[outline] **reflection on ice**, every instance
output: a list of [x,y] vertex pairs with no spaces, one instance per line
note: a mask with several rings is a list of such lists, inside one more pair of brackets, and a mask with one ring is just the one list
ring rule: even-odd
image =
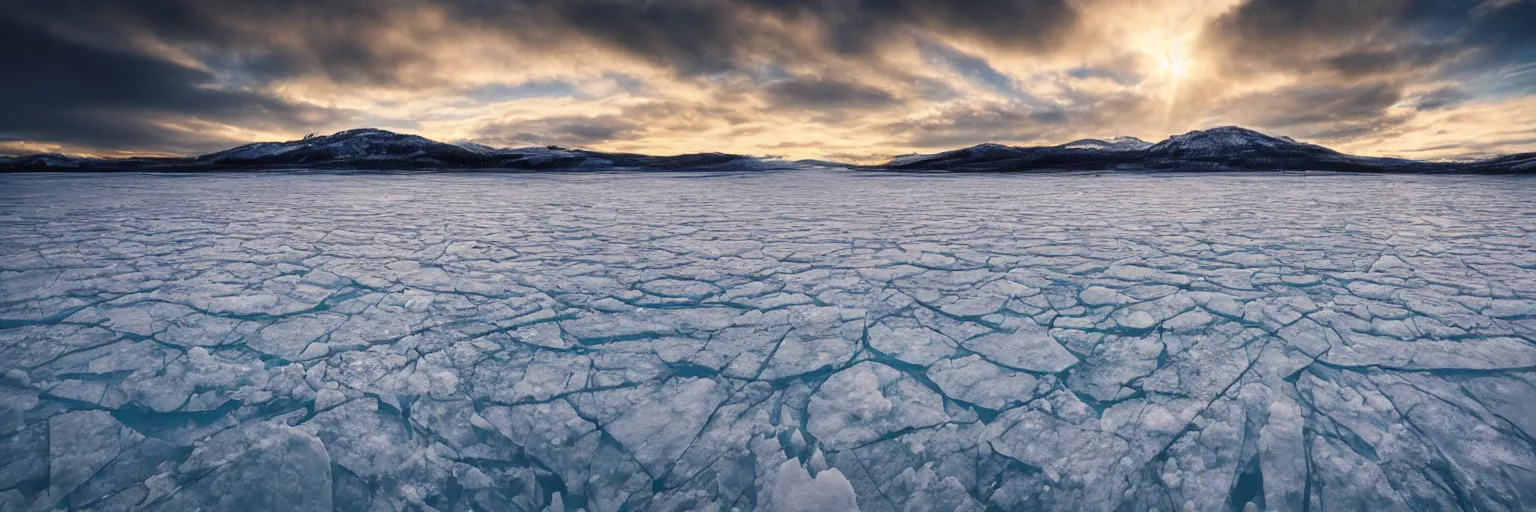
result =
[[0,176],[0,510],[683,510],[1205,510],[1524,509],[1536,498],[1536,181],[1524,178],[1316,176],[899,176],[792,172],[755,175],[123,175]]

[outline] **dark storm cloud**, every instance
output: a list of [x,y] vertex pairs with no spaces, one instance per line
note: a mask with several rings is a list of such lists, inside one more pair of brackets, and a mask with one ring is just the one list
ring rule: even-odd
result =
[[1448,3],[1438,0],[1250,0],[1214,21],[1207,31],[1202,46],[1217,51],[1228,74],[1276,72],[1331,72],[1346,76],[1365,76],[1436,65],[1455,53],[1453,49],[1419,40],[1420,31],[1431,32],[1439,18],[1424,15],[1431,3]]
[[[1494,7],[1482,10],[1464,31],[1462,43],[1476,50],[1468,58],[1451,66],[1452,71],[1462,74],[1477,73],[1487,69],[1500,69],[1508,66],[1536,62],[1536,28],[1536,0],[1515,0]],[[1515,87],[1536,88],[1536,77],[1527,77]]]
[[768,85],[765,90],[767,98],[774,107],[783,108],[834,109],[841,108],[875,108],[888,106],[898,103],[898,100],[886,91],[864,85],[827,79],[792,79]]
[[[360,121],[417,128],[457,137],[483,132],[488,142],[595,144],[618,141],[640,149],[648,140],[685,141],[703,134],[768,139],[775,130],[815,127],[880,144],[934,145],[1181,132],[1216,118],[1298,133],[1348,133],[1402,122],[1402,115],[1439,115],[1503,98],[1530,96],[1536,74],[1518,67],[1536,59],[1536,0],[1246,0],[1222,14],[1222,3],[1144,0],[0,0],[0,54],[9,76],[0,84],[0,137],[89,148],[187,151],[221,145],[230,132],[307,133]],[[1174,78],[1162,58],[1187,50],[1187,71]],[[312,105],[345,105],[365,113],[329,110]],[[199,126],[223,126],[225,135],[210,134]]]
[[[574,33],[620,52],[663,65],[685,75],[739,71],[755,66],[754,58],[814,62],[825,60],[825,54],[865,56],[892,42],[927,34],[971,40],[1012,51],[1045,51],[1058,47],[1077,24],[1078,15],[1065,0],[1009,0],[989,2],[955,2],[943,0],[525,0],[499,3],[462,0],[439,2],[461,16],[518,32],[541,45],[557,46]],[[786,27],[801,27],[817,35],[812,41],[797,40],[800,32]],[[539,35],[557,33],[556,38]]]
[[1531,55],[1536,48],[1536,2],[1526,0],[1249,0],[1216,20],[1208,27],[1203,45],[1217,50],[1229,72],[1298,71],[1331,71],[1350,78],[1431,70],[1455,61],[1474,67],[1506,65],[1514,56]]
[[1350,122],[1344,122],[1327,125],[1322,125],[1309,129],[1287,132],[1294,136],[1311,142],[1327,144],[1383,135],[1402,125],[1407,119],[1399,117],[1382,117]]
[[340,83],[394,83],[404,78],[403,69],[424,58],[418,41],[402,41],[388,37],[397,19],[410,16],[431,0],[54,0],[30,3],[24,8],[12,6],[17,2],[1,3],[5,16],[95,37],[106,43],[124,43],[131,39],[147,37],[187,51],[211,67],[259,83],[291,77],[318,75]]
[[1355,78],[1395,74],[1401,72],[1433,67],[1454,57],[1462,51],[1454,46],[1430,44],[1431,45],[1407,45],[1386,50],[1369,50],[1344,53],[1328,57],[1321,61],[1325,68],[1347,78]]
[[1461,103],[1471,99],[1471,95],[1458,87],[1450,86],[1440,88],[1419,96],[1415,102],[1414,107],[1419,110],[1424,111],[1437,110]]
[[[6,119],[15,135],[107,148],[174,143],[158,130],[134,128],[128,117],[74,130],[84,112],[99,116],[108,110],[186,115],[217,123],[266,114],[272,127],[305,119],[314,112],[251,92],[222,92],[218,89],[258,91],[296,80],[321,79],[340,86],[394,87],[415,90],[446,85],[455,78],[437,50],[469,38],[557,56],[579,42],[662,67],[682,77],[743,72],[772,62],[824,64],[831,54],[861,58],[887,45],[929,36],[968,40],[1012,51],[1044,51],[1056,47],[1077,23],[1077,14],[1065,0],[1011,0],[995,2],[952,2],[941,0],[671,0],[161,0],[0,0],[0,15],[9,21],[3,54],[14,74],[49,78],[7,80],[8,100],[18,108]],[[780,82],[762,91],[778,105],[865,107],[896,104],[889,92],[831,80]],[[90,70],[52,69],[47,62],[89,62]],[[568,140],[603,139],[573,131],[551,135]],[[121,90],[90,89],[93,84],[117,84]],[[22,101],[42,94],[45,101]]]
[[477,87],[465,94],[468,99],[478,102],[501,102],[527,98],[542,97],[569,97],[577,95],[576,87],[571,82],[555,80],[544,80],[513,85],[503,84],[493,84]]
[[634,135],[640,126],[636,121],[611,116],[568,116],[494,123],[479,127],[475,134],[475,139],[489,143],[508,146],[542,145],[584,146],[624,139]]
[[1298,86],[1267,92],[1261,97],[1239,97],[1234,101],[1248,105],[1255,111],[1250,122],[1256,125],[1282,127],[1338,121],[1351,121],[1386,116],[1387,110],[1403,98],[1400,87],[1395,84],[1376,83],[1352,87],[1338,87]]
[[813,19],[823,26],[836,51],[851,53],[863,53],[875,48],[879,42],[904,30],[916,30],[954,36],[1014,49],[1042,51],[1057,47],[1078,22],[1078,13],[1064,0],[1005,0],[989,2],[938,0],[740,0],[746,4],[792,19]]
[[0,67],[8,75],[0,84],[0,132],[9,137],[67,143],[93,147],[131,148],[178,151],[213,148],[229,143],[200,134],[166,129],[154,123],[161,117],[204,116],[255,124],[312,123],[336,118],[342,113],[292,104],[254,93],[209,88],[214,78],[207,72],[137,53],[75,41],[38,27],[0,20]]
[[[506,38],[550,49],[568,48],[573,36],[595,41],[614,50],[665,65],[686,74],[741,70],[744,58],[757,53],[773,54],[786,45],[814,60],[817,51],[864,53],[893,37],[906,37],[910,30],[970,39],[1018,50],[1045,50],[1055,47],[1076,24],[1076,12],[1063,0],[1010,0],[994,2],[954,2],[938,0],[518,0],[497,2],[482,0],[60,0],[24,6],[0,3],[12,16],[121,36],[141,31],[172,43],[191,45],[257,76],[319,72],[339,81],[397,81],[405,64],[424,58],[411,44],[400,44],[386,36],[396,23],[428,11],[446,14],[449,25],[487,29]],[[796,42],[781,27],[802,22],[823,35],[824,41]],[[463,35],[450,30],[434,35],[446,38]]]
[[935,115],[921,119],[890,124],[883,129],[888,133],[900,138],[906,143],[919,148],[942,148],[972,145],[985,142],[1022,142],[1031,141],[1039,137],[1053,125],[1065,122],[1065,113],[1055,109],[1033,110],[1028,106],[1017,103],[1006,103],[969,107],[959,107],[947,109]]
[[1340,143],[1393,129],[1410,120],[1410,115],[1392,108],[1405,100],[1401,84],[1377,82],[1355,85],[1328,85],[1314,84],[1296,85],[1269,91],[1233,97],[1216,109],[1238,124],[1327,144]]
[[1531,30],[1536,24],[1536,2],[1529,0],[1516,0],[1487,11],[1481,16],[1470,37],[1475,44],[1491,48],[1504,57],[1531,57],[1536,50],[1536,30]]
[[918,46],[928,59],[951,70],[970,81],[1006,95],[1015,96],[1020,95],[1015,79],[1008,75],[997,71],[986,59],[964,53],[946,45],[930,42],[924,42]]
[[561,115],[489,122],[474,127],[471,138],[479,142],[496,146],[557,145],[571,147],[588,147],[601,144],[639,140],[654,131],[697,132],[721,125],[731,126],[744,124],[750,121],[729,109],[715,106],[657,101],[623,107],[617,114],[585,115]]
[[1296,133],[1321,141],[1342,141],[1387,133],[1410,120],[1413,112],[1428,112],[1460,104],[1470,99],[1464,88],[1450,84],[1424,93],[1421,83],[1488,81],[1521,55],[1534,57],[1536,2],[1529,0],[1249,0],[1211,22],[1199,45],[1216,70],[1190,95],[1211,93],[1223,83],[1263,75],[1291,76],[1298,84],[1227,99],[1211,107],[1215,114],[1247,124]]
[[569,26],[573,31],[600,41],[617,50],[675,68],[684,73],[710,73],[737,69],[738,54],[751,42],[756,31],[724,2],[684,1],[653,2],[577,0],[549,4],[555,20]]
[[643,126],[681,131],[695,131],[705,126],[716,124],[736,125],[752,122],[754,118],[733,109],[734,105],[728,105],[734,98],[727,97],[702,103],[694,102],[666,102],[654,101],[626,107],[621,110],[620,116]]

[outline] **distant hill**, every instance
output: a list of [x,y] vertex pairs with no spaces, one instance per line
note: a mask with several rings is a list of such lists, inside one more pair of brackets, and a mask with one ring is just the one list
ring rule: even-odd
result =
[[900,156],[885,164],[860,167],[869,170],[949,172],[1004,172],[1102,170],[1205,171],[1326,171],[1409,173],[1536,173],[1536,152],[1468,162],[1429,162],[1392,158],[1363,157],[1344,154],[1325,147],[1230,126],[1176,135],[1154,145],[1128,136],[1106,140],[1086,139],[1057,146],[1035,147],[1016,147],[990,143],[933,154]]
[[53,171],[195,171],[308,169],[363,170],[755,171],[804,168],[924,172],[1040,172],[1086,170],[1103,171],[1327,171],[1391,173],[1536,173],[1536,153],[1516,154],[1475,161],[1435,162],[1347,155],[1325,147],[1231,126],[1176,135],[1155,144],[1132,137],[1079,140],[1057,146],[1019,147],[990,143],[941,153],[904,155],[884,164],[863,166],[816,160],[786,161],[720,153],[706,153],[666,156],[600,152],[556,147],[495,148],[471,142],[448,143],[367,127],[293,141],[256,143],[195,157],[177,158],[85,158],[54,154],[0,158],[0,172]]
[[473,143],[448,144],[413,135],[400,134],[384,130],[365,128],[344,131],[326,136],[312,136],[296,141],[255,143],[205,155],[183,158],[84,158],[53,154],[0,158],[0,171],[114,171],[123,170],[156,171],[273,170],[300,169],[412,170],[585,170],[685,171],[751,171],[796,168],[794,163],[719,153],[710,153],[664,156],[599,152],[555,147],[495,148]]

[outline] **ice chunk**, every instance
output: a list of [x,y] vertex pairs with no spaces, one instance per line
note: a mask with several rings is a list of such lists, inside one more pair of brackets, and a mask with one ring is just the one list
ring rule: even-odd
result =
[[120,423],[109,412],[98,410],[83,410],[63,413],[48,420],[50,471],[48,485],[48,495],[59,500],[80,485],[130,446],[142,440],[143,436]]
[[1130,298],[1114,290],[1100,286],[1091,286],[1079,294],[1079,298],[1085,305],[1092,306],[1117,305],[1129,302]]
[[962,346],[983,356],[989,360],[1005,366],[1041,373],[1056,373],[1071,367],[1078,363],[1078,359],[1040,328],[1031,328],[1009,333],[994,333],[964,341]]
[[8,383],[18,387],[30,387],[31,383],[30,377],[26,371],[18,368],[13,368],[4,371],[4,380]]
[[857,497],[851,484],[838,469],[831,469],[821,472],[813,478],[798,462],[791,460],[780,464],[772,494],[772,510],[784,512],[848,512],[860,510],[857,504]]
[[940,476],[930,467],[925,466],[918,468],[907,468],[898,477],[887,494],[898,500],[903,511],[910,512],[981,512],[986,509],[968,494],[963,484],[954,476]]
[[952,341],[938,332],[922,327],[891,327],[882,323],[871,326],[868,331],[869,344],[875,349],[909,363],[921,365],[927,365],[953,354],[955,348]]
[[333,511],[330,458],[320,439],[299,429],[266,422],[252,422],[216,434],[201,445],[176,470],[176,479],[186,483],[170,495],[151,500],[148,509],[158,511],[213,510],[260,510]]
[[1267,422],[1260,430],[1259,444],[1265,503],[1270,509],[1295,510],[1305,508],[1307,468],[1305,440],[1303,436],[1304,420],[1300,406],[1287,397],[1281,396],[1269,405]]
[[928,369],[927,376],[942,389],[947,397],[991,409],[1002,409],[1013,404],[1027,402],[1032,399],[1037,383],[1036,379],[1028,374],[1006,369],[993,364],[976,355],[940,361]]
[[654,474],[662,474],[688,448],[715,410],[725,398],[716,381],[708,379],[689,379],[661,389],[647,400],[637,404],[628,412],[608,426],[608,433],[624,446],[639,462]]
[[907,429],[937,425],[947,420],[940,396],[899,371],[879,363],[865,362],[839,372],[826,380],[809,400],[807,429],[824,445],[831,450],[841,450],[873,441],[885,435]]

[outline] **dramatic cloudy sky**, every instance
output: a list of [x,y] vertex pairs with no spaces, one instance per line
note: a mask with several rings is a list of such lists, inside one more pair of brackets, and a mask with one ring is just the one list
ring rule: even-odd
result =
[[716,151],[865,161],[907,152],[946,149],[987,141],[1052,145],[1078,138],[1131,135],[1154,141],[1192,129],[1236,124],[1367,154],[1440,159],[1536,149],[1536,0],[424,0],[0,0],[0,153],[181,154],[366,126],[501,146],[550,144],[653,153]]

